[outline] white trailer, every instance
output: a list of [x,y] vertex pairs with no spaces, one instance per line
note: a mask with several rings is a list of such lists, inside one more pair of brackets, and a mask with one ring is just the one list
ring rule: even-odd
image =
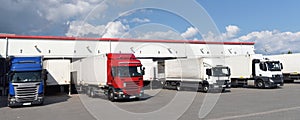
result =
[[294,82],[294,80],[299,80],[300,78],[300,61],[299,63],[300,57],[300,53],[295,53],[297,54],[289,54],[273,55],[266,56],[269,58],[276,59],[280,60],[280,61],[283,65],[282,74],[283,72],[283,78],[285,82]]
[[52,92],[56,91],[53,89],[57,88],[60,88],[59,92],[64,92],[69,86],[69,92],[71,92],[70,89],[71,82],[69,81],[71,80],[70,73],[70,67],[71,61],[68,59],[47,59],[43,61],[43,69],[46,69],[48,73],[47,76],[46,84],[48,88],[48,91],[46,92],[50,92],[49,89],[53,90]]
[[247,55],[229,56],[225,57],[226,66],[227,64],[231,69],[231,85],[234,86],[253,86],[261,88],[270,87],[274,87],[283,86],[283,82],[281,70],[282,68],[280,61],[272,60],[265,58],[260,54],[254,54],[250,55],[251,54]]
[[145,69],[145,73],[143,77],[144,79],[144,86],[149,87],[151,90],[154,87],[161,87],[161,83],[160,82],[158,79],[159,79],[158,74],[158,61],[154,61],[153,59],[138,59],[140,60],[142,64]]
[[190,58],[186,59],[181,59],[165,60],[165,76],[164,87],[176,86],[176,89],[179,90],[183,87],[190,87],[195,88],[204,92],[208,92],[209,89],[218,89],[224,91],[230,88],[230,71],[229,67],[225,66],[224,67],[224,62],[225,61],[220,58]]
[[153,61],[152,59],[139,59],[144,67],[145,67],[145,75],[142,77],[144,77],[144,81],[152,81],[157,80],[158,76],[157,77],[158,73],[157,68],[158,64],[157,61]]

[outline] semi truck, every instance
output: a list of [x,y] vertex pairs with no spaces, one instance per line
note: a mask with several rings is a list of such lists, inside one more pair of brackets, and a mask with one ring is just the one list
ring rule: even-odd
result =
[[280,62],[283,64],[283,68],[282,70],[284,82],[294,82],[294,80],[299,80],[300,78],[300,61],[299,63],[300,57],[300,53],[295,53],[297,54],[292,53],[294,54],[288,54],[274,55],[270,55],[266,57],[273,59],[277,59],[281,61]]
[[194,58],[165,60],[165,79],[164,84],[163,82],[165,88],[175,87],[177,91],[183,88],[194,88],[198,91],[208,92],[210,90],[220,90],[225,91],[226,89],[230,89],[231,86],[230,81],[230,68],[224,65],[224,60],[221,59],[216,57],[217,58],[208,58],[202,57],[204,58]]
[[107,95],[108,99],[112,102],[119,99],[130,99],[134,98],[139,99],[144,95],[143,86],[143,79],[144,69],[140,61],[133,54],[121,53],[106,53],[108,54],[103,54],[95,56],[88,57],[72,62],[72,68],[71,72],[78,90],[78,91],[85,92],[88,96],[93,97],[103,94]]
[[41,56],[20,57],[14,56],[10,56],[7,61],[8,62],[9,70],[7,74],[8,84],[8,89],[9,87],[8,94],[8,106],[12,107],[13,106],[32,105],[36,104],[39,105],[43,104],[44,100],[44,93],[45,91],[44,86],[45,88],[46,73],[44,69],[43,71],[42,63],[43,57]]
[[231,69],[231,85],[234,86],[240,86],[244,87],[249,86],[247,87],[253,86],[251,87],[266,88],[272,88],[276,87],[283,86],[283,79],[281,69],[282,71],[282,66],[281,62],[277,60],[273,60],[266,58],[262,57],[264,56],[260,54],[251,54],[247,55],[243,55],[231,56],[225,57],[226,66],[227,64]]

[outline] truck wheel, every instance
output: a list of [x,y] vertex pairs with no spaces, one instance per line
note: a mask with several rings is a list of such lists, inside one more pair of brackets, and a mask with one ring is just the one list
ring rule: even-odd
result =
[[88,95],[89,97],[90,93],[90,87],[87,87],[85,92],[87,96]]
[[209,90],[209,86],[204,84],[202,87],[202,91],[205,93],[207,93]]
[[221,92],[224,93],[226,92],[226,89],[224,88],[223,87]]
[[176,90],[178,91],[182,90],[181,89],[180,83],[177,83],[176,86]]
[[96,96],[95,92],[93,88],[90,88],[90,92],[89,96],[93,98]]
[[161,88],[166,89],[167,89],[168,85],[166,81],[164,84],[163,82],[163,87]]
[[90,97],[91,94],[91,89],[93,88],[89,87],[88,86],[86,93],[90,98],[91,96]]
[[87,92],[86,91],[82,85],[81,84],[79,88],[80,90],[81,95],[83,92],[83,94]]
[[114,96],[115,96],[113,90],[110,89],[108,92],[108,99],[112,102],[114,102],[115,101]]
[[262,80],[258,80],[256,84],[257,87],[260,88],[264,88],[265,86],[263,81]]

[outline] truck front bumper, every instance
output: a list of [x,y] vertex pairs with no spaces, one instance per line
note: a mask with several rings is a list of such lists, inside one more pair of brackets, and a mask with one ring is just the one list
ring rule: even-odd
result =
[[265,87],[268,88],[273,88],[283,86],[284,84],[283,78],[279,77],[271,77],[273,78],[269,78],[266,82],[265,80]]
[[44,100],[44,97],[39,97],[35,100],[31,101],[18,101],[15,97],[11,97],[9,98],[8,99],[8,106],[11,107],[24,106],[35,105],[39,105],[43,104]]
[[142,90],[141,89],[140,93],[134,94],[125,94],[124,92],[118,91],[120,92],[115,92],[114,100],[115,99],[129,99],[140,98],[144,96],[144,91]]
[[229,80],[220,80],[216,83],[212,84],[209,85],[209,89],[212,91],[216,90],[217,91],[221,91],[219,90],[223,91],[228,90],[231,88],[231,84]]
[[265,82],[265,87],[268,88],[273,88],[282,86],[285,84],[282,82]]
[[217,83],[212,84],[214,88],[231,88],[231,85],[230,80],[218,80]]

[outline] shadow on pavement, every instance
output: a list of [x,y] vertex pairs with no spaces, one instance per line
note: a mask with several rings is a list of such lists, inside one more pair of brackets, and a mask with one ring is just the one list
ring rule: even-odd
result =
[[[44,103],[43,105],[39,105],[23,106],[17,106],[13,108],[26,107],[42,106],[54,104],[67,101],[67,100],[71,97],[66,94],[52,94],[50,95],[45,96]],[[8,96],[0,96],[0,108],[8,107],[7,106],[8,102],[7,97]]]
[[68,94],[60,93],[58,94],[53,94],[45,96],[44,106],[45,105],[47,105],[54,104],[67,101],[70,97],[71,98]]
[[0,96],[0,108],[7,107],[7,96]]

